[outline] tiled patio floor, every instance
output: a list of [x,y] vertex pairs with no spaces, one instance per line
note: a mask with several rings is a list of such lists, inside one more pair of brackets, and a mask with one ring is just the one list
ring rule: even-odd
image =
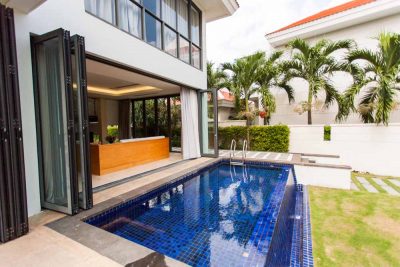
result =
[[[279,161],[290,162],[298,160],[296,157],[296,154],[288,153],[282,153],[268,152],[252,151],[248,151],[245,158],[250,159],[264,160],[271,161]],[[230,157],[230,151],[228,150],[220,150],[220,157]],[[241,158],[243,153],[241,152],[243,151],[236,151],[235,156],[237,158]]]
[[[30,232],[25,236],[13,241],[0,245],[0,266],[24,267],[29,266],[51,267],[56,266],[111,266],[121,266],[121,265],[87,247],[45,226],[45,224],[61,218],[66,215],[51,211],[45,211],[40,214],[30,218]],[[179,173],[207,162],[209,158],[201,158],[194,160],[188,161],[156,173],[126,183],[94,194],[94,205],[128,192],[134,189],[148,185],[171,175]]]
[[364,178],[366,177],[356,176],[357,181],[361,184],[362,188],[359,188],[353,181],[352,186],[352,190],[358,190],[356,191],[365,190],[371,193],[380,193],[378,192],[386,193],[393,196],[400,196],[400,192],[396,189],[396,185],[399,189],[400,181],[400,180],[394,179],[387,179],[375,177],[371,178],[371,180]]

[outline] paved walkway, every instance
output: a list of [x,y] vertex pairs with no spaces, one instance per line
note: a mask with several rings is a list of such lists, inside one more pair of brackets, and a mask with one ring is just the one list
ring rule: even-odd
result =
[[[253,151],[249,151],[248,150],[246,159],[257,159],[264,160],[285,161],[292,161],[294,155],[290,153],[285,153],[265,152]],[[229,157],[229,150],[220,150],[220,157]],[[242,151],[236,151],[235,156],[236,157],[242,157]]]
[[[396,196],[400,196],[400,192],[396,190],[395,186],[396,186],[400,187],[400,180],[394,179],[389,179],[387,180],[391,183],[387,183],[384,181],[385,179],[374,177],[372,179],[373,183],[372,183],[367,179],[363,177],[357,176],[356,178],[367,191],[373,193],[378,193],[383,191],[390,195]],[[350,189],[360,191],[360,187],[359,189],[356,184],[352,183],[352,188]],[[390,185],[392,184],[396,185],[394,186]]]

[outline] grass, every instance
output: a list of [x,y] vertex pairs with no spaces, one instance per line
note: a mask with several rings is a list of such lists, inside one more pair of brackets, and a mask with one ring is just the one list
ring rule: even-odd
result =
[[314,258],[316,266],[399,266],[400,260],[400,197],[396,197],[383,194],[373,194],[361,191],[348,191],[314,187],[310,187],[310,196],[313,248]]

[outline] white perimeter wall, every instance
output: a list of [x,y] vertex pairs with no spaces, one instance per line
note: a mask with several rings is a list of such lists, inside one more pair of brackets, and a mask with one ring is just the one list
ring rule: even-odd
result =
[[[149,72],[193,88],[206,89],[206,72],[197,69],[187,64],[116,28],[85,12],[83,0],[52,0],[46,2],[28,14],[21,13],[15,10],[15,19],[19,78],[21,94],[22,117],[26,171],[28,206],[28,215],[32,215],[40,212],[40,199],[35,119],[30,42],[30,33],[41,34],[60,28],[71,31],[71,35],[78,34],[85,37],[87,51],[123,64]],[[203,20],[203,65],[206,66],[205,32],[206,28],[205,22]]]
[[301,126],[290,126],[290,152],[324,154],[339,155],[340,159],[336,162],[342,164],[349,165],[355,170],[384,175],[400,176],[400,123],[387,126],[365,125],[332,125],[331,134],[331,141],[323,141],[323,125]]
[[[384,31],[396,32],[400,32],[400,14],[369,22],[311,38],[306,40],[314,44],[318,40],[323,38],[330,39],[334,41],[345,39],[351,39],[355,40],[360,48],[376,49],[377,41],[372,39]],[[280,123],[287,124],[307,124],[307,113],[300,115],[293,111],[297,103],[307,100],[308,88],[308,84],[302,80],[298,79],[294,79],[291,83],[295,91],[295,104],[289,105],[286,93],[273,90],[277,100],[277,111],[272,115],[271,124],[276,124]],[[317,110],[313,111],[313,124],[330,124],[335,123],[335,117],[337,113],[337,105],[334,105],[326,110]],[[340,91],[344,91],[352,82],[351,76],[347,74],[337,74],[332,79],[336,87]],[[357,114],[353,114],[345,123],[353,124],[361,122]],[[392,113],[391,122],[400,122],[400,109]],[[344,53],[338,53],[337,56],[342,57]],[[320,95],[320,99],[324,100],[324,95]],[[277,49],[285,49],[285,47],[280,47]]]

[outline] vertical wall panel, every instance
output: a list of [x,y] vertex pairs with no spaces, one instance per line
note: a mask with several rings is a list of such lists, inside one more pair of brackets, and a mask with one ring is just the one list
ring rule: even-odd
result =
[[5,242],[16,238],[28,232],[27,202],[26,196],[24,162],[20,102],[17,67],[17,60],[15,38],[13,10],[0,5],[0,133],[0,234],[0,241]]

